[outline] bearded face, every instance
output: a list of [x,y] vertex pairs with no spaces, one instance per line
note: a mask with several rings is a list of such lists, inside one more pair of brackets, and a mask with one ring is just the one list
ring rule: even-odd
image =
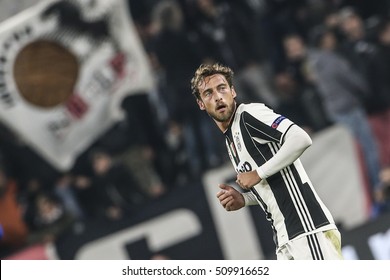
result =
[[198,104],[201,110],[205,110],[217,123],[219,125],[223,126],[228,125],[230,121],[235,110],[236,104],[235,100],[236,94],[234,88],[229,85],[226,79],[222,74],[216,74],[205,78],[203,82],[199,87],[200,99],[198,100]]

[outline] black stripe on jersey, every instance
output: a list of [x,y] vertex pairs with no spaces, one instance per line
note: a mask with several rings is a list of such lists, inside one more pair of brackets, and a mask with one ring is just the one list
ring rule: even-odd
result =
[[251,115],[247,112],[243,112],[241,115],[241,119],[244,123],[249,133],[253,136],[251,137],[256,137],[269,141],[273,141],[280,142],[280,141],[282,137],[282,133],[276,129],[272,128],[268,125],[260,121],[256,118]]
[[293,194],[290,195],[286,194],[286,189],[290,194],[290,188],[284,177],[282,172],[279,172],[267,178],[267,181],[274,195],[276,201],[282,214],[284,217],[286,229],[289,239],[291,239],[307,231],[307,225],[302,218],[302,208],[296,206],[296,200]]
[[316,247],[320,260],[324,260],[324,258],[321,247],[320,243],[318,239],[318,236],[316,234],[312,234],[314,235],[311,235],[314,240],[314,243]]
[[311,242],[311,238],[310,240],[309,236],[306,236],[307,243],[310,250],[311,256],[314,261],[316,258],[315,249],[314,251],[313,244]]
[[[242,116],[245,113],[250,116],[248,113],[244,112],[241,116],[240,123],[240,129],[245,146],[248,152],[252,157],[258,166],[263,164],[273,156],[271,151],[266,144],[261,144],[255,141],[252,137],[263,137],[263,135],[259,135],[259,131],[250,128],[247,123]],[[263,125],[265,125],[257,120],[255,120]],[[256,133],[255,135],[251,133]]]
[[306,237],[307,241],[309,246],[313,261],[314,260],[324,260],[324,258],[320,245],[318,238],[315,234],[313,236],[312,234],[307,236]]

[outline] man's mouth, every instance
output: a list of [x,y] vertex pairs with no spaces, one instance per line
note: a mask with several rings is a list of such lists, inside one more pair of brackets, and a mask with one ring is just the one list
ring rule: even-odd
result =
[[220,104],[216,106],[216,111],[223,111],[227,106],[224,104]]

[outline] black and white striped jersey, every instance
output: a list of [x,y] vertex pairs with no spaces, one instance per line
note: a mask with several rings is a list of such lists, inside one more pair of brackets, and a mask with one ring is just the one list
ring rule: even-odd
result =
[[[275,237],[275,242],[278,247],[295,238],[312,233],[336,228],[334,221],[329,211],[317,195],[299,159],[296,159],[289,165],[264,179],[253,187],[249,195],[256,198],[257,202],[263,209],[274,231]],[[226,144],[230,158],[237,173],[261,169],[262,165],[271,159],[279,150],[286,141],[286,134],[294,125],[292,121],[276,113],[262,103],[255,103],[251,104],[241,104],[237,107],[234,118],[225,132]]]

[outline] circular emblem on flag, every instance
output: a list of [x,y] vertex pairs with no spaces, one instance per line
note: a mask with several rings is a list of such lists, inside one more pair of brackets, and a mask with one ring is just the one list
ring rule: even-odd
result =
[[76,56],[67,49],[56,42],[43,40],[39,40],[28,44],[17,54],[14,66],[14,79],[20,94],[27,102],[39,107],[48,108],[62,104],[72,95],[77,79],[79,67]]

